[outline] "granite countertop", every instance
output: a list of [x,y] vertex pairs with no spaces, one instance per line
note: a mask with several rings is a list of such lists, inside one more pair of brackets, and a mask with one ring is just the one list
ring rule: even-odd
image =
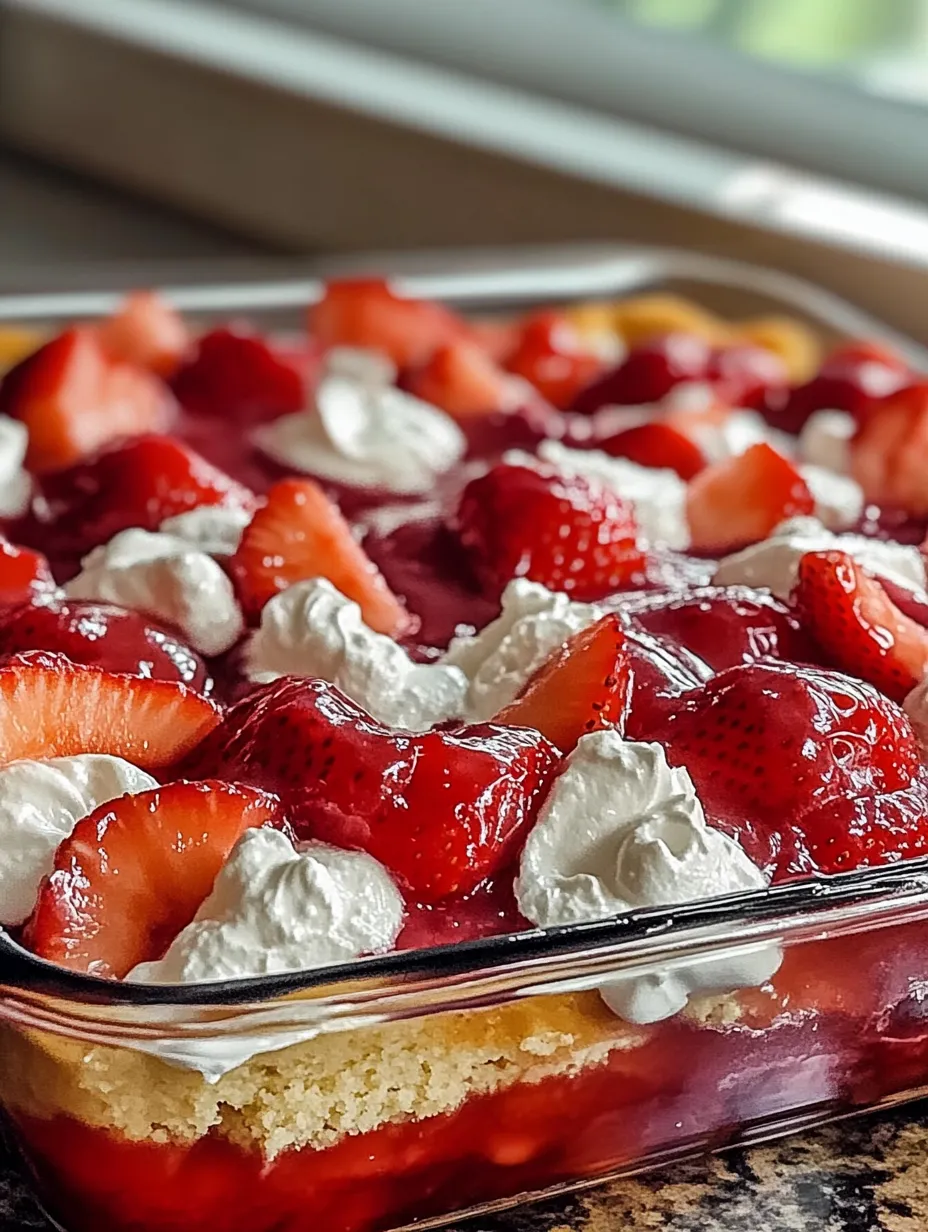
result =
[[[673,1168],[486,1219],[477,1219],[450,1232],[724,1232],[752,1229],[756,1232],[924,1232],[928,1225],[928,1105],[921,1104],[832,1126],[762,1147]],[[0,1232],[51,1232],[6,1157],[0,1156]]]

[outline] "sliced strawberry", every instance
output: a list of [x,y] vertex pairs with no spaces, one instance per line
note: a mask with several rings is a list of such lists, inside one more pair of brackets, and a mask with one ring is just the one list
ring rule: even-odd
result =
[[301,410],[307,402],[306,390],[318,368],[318,356],[309,340],[302,346],[286,347],[242,326],[219,327],[202,336],[197,343],[195,354],[176,376],[173,386],[178,399],[188,410],[241,422],[259,422]]
[[[887,861],[928,848],[928,817],[914,807],[925,795],[919,745],[904,712],[870,685],[823,669],[768,662],[728,668],[681,700],[643,737],[664,743],[672,763],[687,768],[710,820],[734,834],[756,862],[781,874],[833,870]],[[848,804],[861,828],[843,834],[836,844],[828,814],[844,815]]]
[[123,979],[137,964],[159,958],[173,939],[193,918],[238,839],[247,829],[280,822],[280,802],[274,796],[251,788],[209,781],[175,783],[105,803],[79,822],[70,836],[58,846],[54,870],[43,882],[33,914],[25,926],[24,944],[40,957],[76,971]]
[[14,545],[0,537],[0,609],[28,602],[40,596],[50,594],[56,587],[47,559],[38,551]]
[[75,664],[61,654],[35,651],[14,656],[0,667],[0,764],[21,759],[71,756],[83,753],[104,753],[122,757],[149,771],[170,764],[193,748],[219,722],[220,712],[215,704],[181,684],[107,672],[97,667]]
[[183,771],[190,776],[213,774],[273,790],[280,794],[299,838],[317,838],[339,846],[368,851],[387,866],[417,900],[430,902],[466,893],[511,862],[534,819],[542,797],[560,761],[557,752],[541,734],[530,729],[484,725],[413,735],[383,727],[326,681],[285,678],[258,689],[229,710],[220,728],[188,759]]
[[210,676],[204,661],[172,632],[152,622],[147,616],[112,605],[87,601],[45,598],[39,603],[28,602],[0,614],[0,659],[36,649],[63,655],[75,663],[93,665],[108,671],[182,683],[200,692],[207,691]]
[[773,425],[786,431],[798,433],[812,414],[819,410],[843,410],[863,422],[881,405],[882,400],[910,383],[912,376],[903,360],[887,348],[872,343],[851,343],[837,348],[823,361],[820,371],[813,377],[790,390],[773,390],[768,393],[767,404],[768,418]]
[[768,593],[747,587],[715,587],[709,586],[686,590],[682,593],[645,593],[623,597],[615,605],[633,624],[691,651],[715,671],[765,658],[814,663],[819,661],[820,653],[788,606]]
[[703,551],[723,552],[763,539],[782,521],[795,516],[814,513],[815,504],[811,492],[796,467],[766,443],[758,443],[736,457],[725,459],[706,468],[691,481],[688,492],[687,512],[693,547]]
[[5,377],[0,393],[0,411],[24,422],[29,430],[28,467],[38,474],[69,466],[112,440],[166,430],[174,414],[173,400],[165,384],[142,368],[110,359],[92,328],[71,328],[48,343]]
[[871,683],[888,696],[899,702],[928,675],[928,630],[898,609],[878,580],[864,572],[852,557],[839,550],[805,554],[800,563],[797,583],[792,598],[804,627],[819,645],[828,664]]
[[424,364],[405,373],[402,384],[407,391],[455,416],[467,417],[511,410],[519,402],[519,393],[513,380],[490,358],[482,347],[466,338],[438,346]]
[[179,313],[154,291],[139,291],[129,294],[117,312],[97,326],[97,335],[107,353],[114,359],[127,362],[149,370],[166,379],[172,376],[185,358],[192,344],[190,332]]
[[269,491],[266,504],[255,513],[230,564],[244,610],[252,617],[257,617],[269,599],[296,582],[315,577],[325,577],[340,591],[360,605],[365,622],[375,630],[393,636],[410,628],[411,618],[353,536],[350,527],[338,509],[317,484],[309,480],[289,479],[279,482]]
[[505,361],[508,370],[529,381],[550,404],[561,410],[570,408],[578,394],[600,375],[608,365],[601,355],[592,350],[568,319],[559,312],[547,311],[532,315],[524,321],[518,344]]
[[630,622],[625,628],[626,650],[631,670],[632,690],[629,709],[625,722],[624,734],[631,740],[641,739],[676,706],[680,696],[696,688],[713,674],[711,668],[693,652],[670,639],[647,631]]
[[425,362],[437,347],[467,336],[467,326],[457,315],[438,303],[405,298],[397,295],[383,279],[333,281],[328,284],[321,299],[309,309],[309,326],[311,334],[325,347],[348,346],[376,349],[386,354],[401,368],[415,367]]
[[597,447],[612,456],[629,459],[641,466],[672,469],[684,480],[689,480],[707,466],[707,458],[696,442],[673,425],[656,420],[627,428],[597,442]]
[[516,317],[490,319],[486,318],[469,319],[467,323],[468,334],[494,361],[504,365],[507,358],[516,349],[521,333],[521,321]]
[[760,408],[779,391],[784,390],[789,382],[785,362],[770,350],[751,343],[740,342],[717,348],[713,351],[708,364],[707,377],[720,401],[730,407]]
[[570,409],[583,414],[591,414],[606,405],[643,405],[661,401],[674,388],[682,382],[706,380],[713,351],[704,339],[688,333],[672,333],[651,339],[635,347],[619,365],[599,376],[577,394]]
[[552,472],[503,463],[467,484],[461,499],[456,519],[459,536],[487,590],[498,595],[512,577],[522,576],[581,600],[596,599],[630,584],[641,572],[645,558],[637,539],[637,528],[631,507],[609,491],[578,477],[566,478]]
[[167,518],[202,505],[254,507],[254,495],[180,441],[172,437],[148,436],[106,450],[91,460],[45,478],[41,487],[46,508],[40,533],[60,554],[80,556],[129,526],[155,530]]
[[611,614],[603,617],[591,627],[578,633],[549,657],[528,681],[517,698],[495,716],[493,723],[534,728],[565,753],[573,750],[581,736],[608,727],[623,728],[631,697],[632,674],[624,636],[619,618]]
[[898,507],[915,517],[928,516],[928,380],[909,386],[872,405],[852,443],[852,471],[868,499],[878,504]]

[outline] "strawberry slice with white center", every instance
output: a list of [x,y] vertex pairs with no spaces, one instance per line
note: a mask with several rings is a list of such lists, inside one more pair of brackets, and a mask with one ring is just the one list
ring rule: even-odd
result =
[[353,536],[350,527],[337,507],[312,480],[288,479],[275,484],[269,492],[266,504],[255,513],[230,564],[244,612],[255,620],[271,597],[297,582],[313,578],[327,578],[343,594],[360,605],[365,624],[378,632],[394,636],[409,629],[413,620]]
[[77,971],[123,979],[137,964],[159,958],[176,935],[192,920],[236,842],[248,828],[281,823],[280,802],[273,794],[216,781],[175,783],[105,803],[81,821],[57,849],[54,871],[43,882],[33,913],[24,930],[24,943],[37,955]]
[[893,603],[880,581],[866,573],[851,556],[839,550],[806,554],[800,562],[797,582],[792,598],[805,629],[817,642],[829,664],[874,685],[889,697],[899,702],[928,675],[928,630],[902,611]]
[[782,522],[790,518],[814,513],[815,502],[807,484],[795,466],[766,443],[758,443],[736,457],[725,459],[708,467],[693,478],[688,488],[687,513],[693,548],[704,551],[722,553],[764,539]]
[[219,722],[221,712],[214,703],[179,683],[108,672],[93,666],[75,664],[63,655],[36,651],[13,656],[0,667],[0,765],[19,759],[37,759],[72,756],[82,753],[101,753],[121,757],[148,771],[165,767],[193,749]]
[[624,634],[618,616],[609,613],[587,629],[581,631],[552,653],[525,685],[518,697],[502,709],[494,718],[494,723],[535,728],[565,753],[570,752],[583,735],[609,727],[622,727],[630,704],[632,685],[632,672]]

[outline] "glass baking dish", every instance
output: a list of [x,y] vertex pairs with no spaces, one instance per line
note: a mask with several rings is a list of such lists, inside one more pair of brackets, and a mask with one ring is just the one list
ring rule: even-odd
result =
[[[71,973],[36,959],[0,933],[0,1102],[51,1215],[72,1232],[311,1232],[368,1232],[427,1227],[732,1144],[754,1142],[841,1115],[920,1096],[928,1091],[928,859],[800,882],[671,909],[645,909],[613,920],[368,959],[319,971],[192,987],[120,984]],[[928,366],[923,350],[828,296],[777,275],[682,254],[615,250],[611,255],[454,268],[405,270],[405,288],[479,311],[660,289],[678,290],[732,313],[788,312],[818,325],[825,337],[867,334],[895,342],[915,364]],[[196,286],[171,292],[177,304],[204,317],[244,312],[284,329],[319,286],[308,280],[232,287]],[[21,297],[0,304],[1,318],[35,325],[106,311],[114,297],[96,294]],[[636,1022],[612,1012],[617,993],[677,990],[678,1008],[656,1021]]]

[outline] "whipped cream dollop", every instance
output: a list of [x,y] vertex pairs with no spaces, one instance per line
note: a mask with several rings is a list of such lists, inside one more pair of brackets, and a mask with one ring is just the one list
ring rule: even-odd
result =
[[[542,928],[604,919],[636,908],[682,903],[766,886],[765,876],[734,840],[708,825],[687,770],[670,767],[660,744],[624,740],[612,729],[582,737],[550,790],[523,850],[515,890],[521,913]],[[779,951],[767,947],[755,947],[732,958],[699,960],[641,976],[614,979],[600,990],[608,1005],[621,1017],[637,1023],[656,1022],[681,1010],[692,993],[727,990],[766,982],[780,963]]]
[[392,949],[403,924],[404,906],[402,896],[386,869],[370,855],[312,842],[298,850],[284,833],[264,827],[247,831],[236,844],[192,922],[177,935],[161,959],[136,966],[127,977],[129,981],[152,983],[200,983],[324,967]]
[[796,582],[800,562],[805,553],[838,550],[847,553],[869,572],[918,593],[924,592],[926,582],[925,563],[917,547],[850,534],[833,534],[815,517],[798,517],[786,521],[777,526],[769,537],[721,560],[712,578],[714,586],[743,585],[771,590],[778,597],[787,600]]
[[11,518],[20,516],[26,512],[32,492],[32,479],[24,464],[28,443],[28,432],[24,423],[0,414],[0,517]]
[[77,822],[105,802],[156,787],[156,779],[122,758],[100,754],[82,754],[74,756],[41,760],[24,760],[13,762],[0,769],[0,925],[13,926],[21,924],[31,913],[42,879],[53,870],[55,852],[60,842],[71,834]]
[[67,597],[111,602],[164,621],[177,629],[194,649],[206,655],[218,655],[231,648],[243,633],[244,623],[229,577],[211,556],[172,535],[133,528],[121,532],[83,559],[81,572],[63,588]]
[[847,474],[850,469],[850,443],[856,431],[856,421],[851,415],[843,411],[826,409],[813,412],[801,429],[798,440],[799,457],[804,463],[820,467],[839,474]]
[[409,495],[429,493],[438,477],[453,467],[465,455],[466,439],[454,420],[443,411],[392,386],[393,370],[383,367],[383,357],[361,358],[365,353],[341,348],[330,351],[314,394],[312,406],[257,427],[252,438],[257,447],[274,460],[287,468],[324,477],[333,481]]
[[158,531],[183,541],[192,547],[211,556],[231,556],[237,551],[244,530],[252,519],[252,512],[240,507],[228,507],[216,505],[203,505],[163,520]]
[[[642,534],[647,540],[675,549],[685,549],[691,541],[686,515],[686,485],[673,470],[644,467],[625,459],[614,458],[599,450],[574,450],[554,441],[542,441],[538,448],[538,458],[566,476],[578,475],[601,484],[632,505]],[[538,465],[538,461],[530,455],[512,451],[504,459],[518,465]]]
[[553,651],[604,615],[602,609],[593,604],[574,602],[566,595],[521,578],[510,582],[503,593],[501,615],[476,635],[454,638],[440,663],[460,669],[469,681],[465,704],[466,716],[475,721],[485,721],[514,699],[531,676]]
[[856,524],[862,517],[866,503],[862,488],[853,478],[817,465],[808,464],[799,466],[800,472],[807,485],[815,503],[815,517],[828,529],[834,531],[846,530]]
[[245,650],[245,672],[252,680],[265,681],[289,674],[329,680],[376,719],[388,726],[420,732],[463,713],[469,681],[459,667],[435,663],[419,664],[412,661],[404,648],[388,637],[371,630],[364,622],[359,607],[323,578],[298,583],[270,599],[263,610],[260,625],[251,638]]

